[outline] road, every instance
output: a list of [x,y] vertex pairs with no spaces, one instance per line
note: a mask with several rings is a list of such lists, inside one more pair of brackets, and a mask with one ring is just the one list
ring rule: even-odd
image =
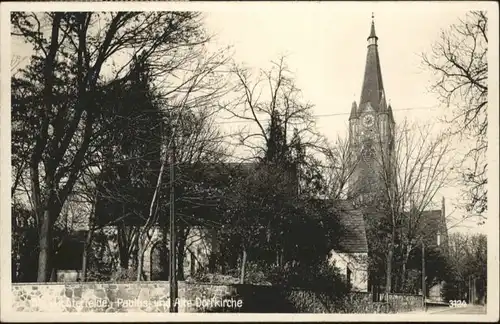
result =
[[443,315],[450,314],[486,314],[486,306],[478,305],[468,305],[465,307],[457,307],[453,308],[447,307],[448,308],[442,307],[441,307],[433,309],[429,309],[426,313],[433,314]]
[[486,314],[486,306],[478,305],[468,305],[465,307],[460,307],[452,308],[447,306],[431,307],[425,312],[424,310],[410,312],[408,313],[417,314],[422,314],[420,315],[427,314],[447,315],[462,314]]

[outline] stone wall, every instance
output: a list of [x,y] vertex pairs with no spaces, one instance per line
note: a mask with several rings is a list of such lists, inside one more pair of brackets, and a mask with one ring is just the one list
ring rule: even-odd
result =
[[[398,312],[413,311],[418,309],[422,309],[423,305],[422,297],[421,295],[417,295],[397,294],[393,293],[388,295],[388,301],[387,301],[390,306],[390,312]],[[381,296],[381,300],[385,300],[385,296]]]
[[[421,307],[421,300],[418,296],[390,295],[389,303],[385,302],[373,303],[370,293],[353,293],[343,300],[332,300],[327,296],[312,291],[274,286],[194,284],[179,282],[178,312],[240,312],[273,313],[385,313],[414,310]],[[13,300],[13,310],[21,312],[169,312],[169,282],[111,283],[90,283],[74,283],[12,284]]]
[[[142,282],[140,283],[76,283],[52,284],[48,283],[42,284],[12,284],[13,298],[13,310],[29,312],[35,311],[46,312],[169,312],[169,282]],[[214,302],[224,300],[225,296],[232,295],[232,286],[202,285],[192,285],[179,283],[179,312],[199,312],[211,307],[207,302],[212,302],[214,307],[219,306]]]
[[349,295],[346,305],[345,313],[389,313],[389,308],[387,303],[381,302],[373,302],[373,297],[371,293],[365,292],[354,292]]

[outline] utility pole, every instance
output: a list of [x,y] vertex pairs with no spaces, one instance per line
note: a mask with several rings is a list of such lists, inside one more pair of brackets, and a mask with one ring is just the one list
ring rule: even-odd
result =
[[[169,252],[170,260],[170,270],[169,274],[170,292],[170,313],[178,313],[178,293],[176,261],[176,252],[175,209],[175,204],[174,206],[175,198],[175,164],[176,160],[175,153],[176,146],[175,145],[175,139],[176,138],[172,137],[171,144],[170,172],[170,232],[170,254]],[[173,127],[171,136],[175,136],[175,131]]]
[[425,273],[425,247],[423,239],[422,240],[422,302],[424,311],[426,311],[426,300],[425,302],[426,294]]
[[473,299],[471,304],[474,304],[476,301],[476,293],[477,295],[476,288],[476,279],[478,279],[474,277],[473,279],[473,283],[472,288],[473,289],[472,293]]
[[472,294],[471,281],[471,277],[469,274],[468,287],[468,301],[470,305],[472,302]]

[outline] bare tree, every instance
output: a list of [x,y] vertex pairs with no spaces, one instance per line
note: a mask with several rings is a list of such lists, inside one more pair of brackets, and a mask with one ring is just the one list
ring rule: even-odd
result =
[[487,139],[488,79],[488,18],[485,11],[473,11],[467,13],[466,17],[442,32],[440,38],[433,46],[431,53],[422,54],[423,65],[434,74],[435,80],[432,90],[437,93],[446,105],[453,108],[453,118],[447,121],[452,125],[452,133],[459,136],[461,142],[465,140],[473,143],[471,148],[466,151],[459,165],[462,171],[463,181],[467,189],[465,193],[466,202],[465,207],[471,213],[485,219],[487,207],[487,168],[486,153],[488,145]]
[[25,63],[26,58],[23,58],[19,55],[13,55],[11,59],[11,66],[10,70],[11,74],[15,75],[18,71],[23,63],[24,61]]
[[[450,276],[445,293],[447,298],[454,299],[462,299],[467,294],[477,295],[478,299],[477,302],[484,304],[486,301],[487,285],[487,237],[483,234],[474,234],[452,233],[449,238],[449,251],[447,260],[449,265]],[[470,290],[475,288],[475,292]]]
[[[175,145],[176,164],[192,163],[205,161],[216,162],[220,157],[220,153],[223,153],[222,147],[218,146],[221,142],[222,138],[215,128],[209,122],[208,116],[209,110],[201,112],[206,115],[198,115],[198,125],[192,123],[188,123],[189,110],[196,108],[187,104],[191,102],[192,91],[204,78],[207,74],[206,68],[210,66],[209,73],[212,67],[209,65],[203,66],[201,65],[197,68],[202,71],[196,71],[197,75],[189,84],[191,90],[188,89],[179,106],[172,123],[167,145],[163,148],[161,158],[161,165],[158,175],[156,186],[151,202],[149,213],[146,219],[145,226],[141,228],[139,236],[139,248],[138,261],[137,280],[141,280],[144,254],[151,244],[151,232],[154,226],[158,221],[159,214],[157,211],[164,173],[167,163],[175,163],[172,161],[169,162],[168,155]],[[211,100],[216,100],[216,94],[223,91],[223,86],[212,93]],[[180,145],[180,159],[176,159],[178,155],[177,150]],[[184,251],[177,251],[180,253],[184,254]]]
[[[235,65],[232,70],[237,86],[236,97],[233,101],[221,106],[231,122],[244,122],[245,126],[239,129],[236,137],[238,141],[236,144],[238,148],[246,150],[249,155],[247,159],[256,162],[262,162],[276,166],[275,170],[280,170],[284,175],[292,177],[300,182],[307,177],[306,172],[313,170],[307,166],[318,161],[313,157],[312,150],[317,152],[324,149],[323,139],[315,129],[315,119],[313,115],[313,106],[305,101],[296,85],[292,74],[286,64],[284,56],[272,63],[270,70],[262,70],[256,75],[250,70]],[[277,211],[268,219],[269,239],[270,244],[274,244],[277,266],[282,264],[284,243],[280,234],[285,215]],[[299,186],[295,185],[288,199],[295,199],[297,195]]]
[[251,71],[237,66],[233,67],[233,73],[236,79],[237,89],[237,98],[223,107],[229,116],[229,120],[247,122],[246,126],[241,128],[238,136],[239,144],[249,149],[253,159],[258,156],[263,157],[272,143],[271,134],[267,131],[273,117],[279,120],[283,128],[284,138],[287,142],[295,135],[300,138],[302,147],[315,148],[323,148],[322,138],[315,130],[315,121],[312,110],[313,106],[303,101],[300,90],[296,86],[293,78],[285,62],[285,57],[281,57],[277,62],[272,62],[272,68],[267,71],[263,70],[256,76],[252,75]]
[[[173,92],[165,92],[165,88],[157,89],[160,95],[171,95],[182,102],[174,103],[172,98],[167,98],[171,106],[163,107],[165,114],[157,117],[157,121],[143,126],[154,129],[155,134],[149,140],[161,143],[156,156],[152,157],[149,149],[142,153],[137,151],[124,157],[117,153],[112,163],[144,163],[140,170],[146,165],[149,171],[137,170],[139,172],[154,174],[155,182],[147,183],[145,188],[151,188],[151,201],[146,214],[143,210],[127,210],[119,217],[99,225],[95,224],[95,215],[90,220],[88,240],[90,244],[92,232],[108,225],[119,225],[118,245],[120,252],[121,267],[127,269],[133,253],[137,254],[137,279],[141,281],[144,255],[151,246],[154,232],[165,217],[161,219],[169,205],[168,197],[169,187],[163,185],[164,171],[169,164],[167,156],[175,137],[176,163],[177,174],[175,184],[176,188],[192,185],[191,175],[183,172],[190,169],[184,166],[198,164],[198,168],[204,168],[200,163],[215,162],[225,158],[223,137],[213,123],[217,98],[230,89],[217,69],[222,67],[226,62],[226,58],[218,53],[210,55],[201,50],[196,58],[194,70],[184,70],[184,78],[189,78],[189,81],[182,80],[183,86],[174,90],[184,94]],[[124,205],[131,201],[136,201],[136,197],[123,193],[123,185],[99,188],[99,199],[117,202]],[[92,179],[83,194],[91,197],[89,201],[95,201],[95,188],[102,173],[101,160],[97,159],[86,171]],[[176,201],[191,205],[196,204],[203,206],[206,202],[202,201],[201,197],[186,197],[177,195]],[[178,256],[179,264],[183,262],[184,251],[182,247],[185,242],[185,235],[180,235],[179,246]],[[184,225],[193,223],[192,219],[186,221],[183,217],[177,229],[184,234],[190,227]],[[130,217],[141,218],[144,226],[131,226]],[[140,125],[135,126],[134,120],[128,120],[134,133]],[[149,145],[144,133],[140,141],[142,146]],[[119,130],[125,137],[129,136],[127,130]],[[129,119],[138,117],[119,116]],[[137,201],[141,206],[146,201]],[[179,211],[177,218],[184,216]],[[184,268],[179,265],[179,273]],[[104,141],[105,137],[97,140]]]
[[358,166],[358,162],[360,157],[356,152],[351,141],[338,137],[335,143],[322,150],[326,160],[324,168],[324,178],[325,182],[324,187],[326,190],[325,195],[333,200],[344,199],[348,198],[348,185],[350,181],[352,187],[352,176],[355,170]]
[[[41,102],[37,111],[37,126],[30,131],[33,148],[29,156],[30,190],[40,235],[38,281],[48,281],[52,270],[52,227],[59,216],[65,201],[75,185],[88,155],[98,110],[94,101],[101,88],[113,82],[124,82],[128,75],[127,70],[134,56],[145,60],[152,58],[162,58],[170,68],[169,73],[182,68],[183,54],[197,44],[203,43],[206,39],[200,29],[199,14],[190,12],[142,12],[70,13],[59,12],[55,13],[13,13],[11,17],[13,36],[18,36],[31,44],[37,56],[29,68],[33,75],[41,75],[39,82],[32,81],[32,97]],[[128,54],[132,58],[119,61],[115,58]],[[28,105],[25,100],[17,105]]]
[[365,147],[362,153],[362,158],[368,158],[371,154],[374,159],[374,171],[381,180],[382,185],[377,188],[381,191],[374,194],[374,198],[379,200],[378,211],[382,218],[377,218],[377,222],[384,223],[386,235],[381,239],[386,246],[386,294],[392,291],[392,268],[396,244],[402,245],[403,256],[402,279],[406,277],[406,264],[410,253],[419,243],[429,231],[426,227],[425,212],[434,206],[438,192],[449,183],[451,170],[451,156],[450,139],[444,134],[433,135],[430,127],[420,127],[416,125],[411,125],[405,121],[395,131],[394,150],[387,146],[381,136],[377,139],[381,145],[375,145],[376,149]]

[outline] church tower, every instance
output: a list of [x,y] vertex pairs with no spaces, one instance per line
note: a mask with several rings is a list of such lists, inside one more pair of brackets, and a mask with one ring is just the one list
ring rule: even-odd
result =
[[354,170],[349,181],[349,196],[356,201],[367,202],[377,198],[378,194],[383,193],[388,183],[392,183],[390,173],[391,167],[390,167],[394,149],[394,133],[395,125],[391,105],[387,103],[383,84],[380,61],[378,50],[378,38],[375,31],[375,25],[372,14],[372,19],[370,33],[367,39],[368,43],[363,84],[359,103],[353,102],[349,118],[349,140],[354,166]]

